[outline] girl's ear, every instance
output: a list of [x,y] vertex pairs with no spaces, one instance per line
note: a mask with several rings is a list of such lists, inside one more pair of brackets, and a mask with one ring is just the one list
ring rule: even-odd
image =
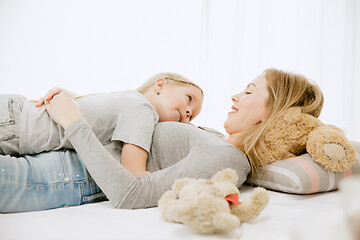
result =
[[153,86],[156,94],[159,95],[162,90],[167,84],[167,80],[163,79],[164,78],[160,78],[156,80]]

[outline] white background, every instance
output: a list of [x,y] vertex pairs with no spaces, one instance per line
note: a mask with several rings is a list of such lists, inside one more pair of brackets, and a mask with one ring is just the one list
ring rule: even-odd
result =
[[255,77],[268,67],[273,67],[303,74],[322,88],[325,96],[325,106],[320,118],[323,122],[336,125],[344,129],[350,139],[360,141],[360,0],[354,0],[126,0],[0,0],[0,93],[20,93],[31,99],[37,99],[53,86],[60,86],[81,94],[129,89],[137,87],[149,77],[157,73],[167,71],[181,73],[200,85],[205,90],[205,99],[202,112],[193,123],[218,129],[224,133],[222,125],[231,106],[231,95],[240,91]]

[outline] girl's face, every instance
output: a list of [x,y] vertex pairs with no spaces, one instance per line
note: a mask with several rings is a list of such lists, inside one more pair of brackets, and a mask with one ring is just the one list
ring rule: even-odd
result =
[[267,105],[269,94],[267,88],[267,83],[265,75],[260,75],[253,80],[247,87],[244,91],[241,92],[232,96],[233,105],[231,110],[228,114],[227,120],[225,121],[224,126],[225,130],[229,135],[239,133],[247,129],[252,126],[257,124],[263,121],[267,110]]
[[202,94],[201,90],[194,86],[189,84],[183,85],[165,84],[158,90],[159,94],[157,97],[157,103],[155,107],[159,115],[159,121],[175,121],[185,123],[187,123],[194,119],[200,112],[202,104]]

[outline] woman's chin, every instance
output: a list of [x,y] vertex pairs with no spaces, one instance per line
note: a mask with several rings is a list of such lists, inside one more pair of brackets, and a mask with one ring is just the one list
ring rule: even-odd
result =
[[226,124],[226,121],[223,126],[224,128],[228,135],[229,134],[230,135],[234,133],[229,126],[229,125]]

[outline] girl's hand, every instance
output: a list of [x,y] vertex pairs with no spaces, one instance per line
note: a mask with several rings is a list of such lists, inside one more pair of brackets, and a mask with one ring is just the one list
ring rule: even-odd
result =
[[50,103],[54,96],[62,92],[66,92],[70,95],[75,99],[77,96],[77,95],[66,89],[61,88],[57,87],[54,87],[47,92],[45,96],[36,101],[32,100],[30,101],[35,102],[35,107],[41,107],[42,105]]
[[52,100],[48,103],[45,100],[46,109],[51,118],[65,129],[75,122],[83,118],[82,114],[81,114],[79,105],[73,97],[71,94],[66,91],[60,91],[60,93],[58,93],[52,96]]

